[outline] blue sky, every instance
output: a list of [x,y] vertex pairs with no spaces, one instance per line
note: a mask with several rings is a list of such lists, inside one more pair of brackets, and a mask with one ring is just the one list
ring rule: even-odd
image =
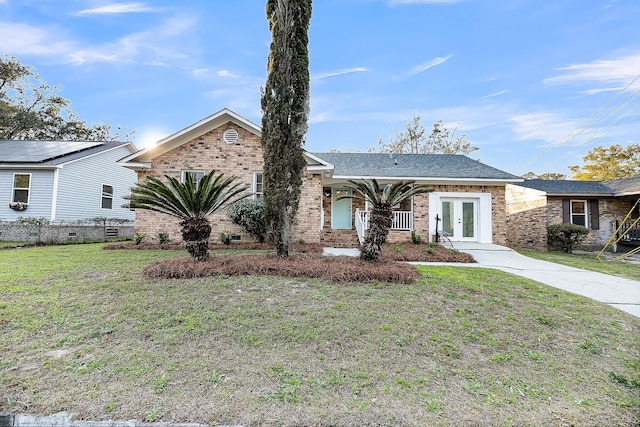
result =
[[[640,89],[640,3],[636,0],[315,0],[310,30],[311,115],[305,148],[311,151],[364,151],[404,129],[404,123],[418,113],[428,130],[438,119],[481,148],[470,156],[492,166],[520,175],[528,171],[569,173],[567,166],[580,163],[590,147],[640,143],[639,93]],[[260,87],[264,85],[270,36],[264,12],[265,0],[159,0],[111,2],[107,0],[0,0],[0,52],[32,66],[48,84],[62,86],[61,95],[70,100],[73,111],[91,124],[104,123],[136,131],[132,141],[138,146],[171,134],[225,107],[260,125]]]

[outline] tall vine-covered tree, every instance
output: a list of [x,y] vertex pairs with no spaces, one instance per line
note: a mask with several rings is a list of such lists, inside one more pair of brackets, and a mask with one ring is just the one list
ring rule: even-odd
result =
[[262,112],[262,137],[261,141],[264,153],[264,195],[268,237],[275,246],[278,257],[287,257],[292,237],[293,222],[298,208],[302,181],[302,174],[306,163],[303,154],[304,139],[308,126],[309,104],[309,77],[308,32],[312,9],[311,0],[268,0],[266,4],[266,15],[272,37],[267,68],[268,74],[265,86],[262,90],[261,104]]
[[88,140],[93,141],[112,140],[130,137],[130,132],[124,133],[114,132],[110,126],[105,124],[91,126],[81,119],[72,111],[68,100],[58,95],[59,87],[52,87],[43,81],[39,75],[28,66],[22,64],[17,58],[0,56],[0,139],[11,140]]

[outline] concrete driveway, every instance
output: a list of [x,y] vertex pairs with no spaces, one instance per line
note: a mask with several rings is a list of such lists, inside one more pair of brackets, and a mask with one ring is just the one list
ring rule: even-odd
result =
[[477,261],[477,266],[496,269],[537,281],[553,287],[584,296],[609,305],[640,318],[640,281],[632,280],[535,259],[524,256],[509,248],[500,245],[459,242],[454,242],[455,248],[472,255]]
[[[600,302],[607,304],[640,318],[640,282],[632,280],[534,259],[522,255],[507,247],[491,244],[482,244],[471,242],[455,242],[454,247],[473,256],[478,264],[426,263],[415,262],[410,264],[439,265],[459,265],[469,267],[478,267],[493,268],[540,282],[553,287],[587,297]],[[338,255],[359,256],[359,249],[353,249],[325,248],[324,253],[328,255]]]

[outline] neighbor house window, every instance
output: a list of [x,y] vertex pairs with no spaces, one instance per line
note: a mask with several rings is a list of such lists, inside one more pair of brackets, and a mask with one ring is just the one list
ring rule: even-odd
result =
[[12,202],[20,202],[28,204],[30,196],[30,190],[31,174],[14,174],[13,187],[13,195]]
[[264,196],[263,189],[263,173],[259,172],[255,173],[254,172],[253,187],[254,199],[259,200],[263,200]]
[[571,208],[571,223],[576,225],[580,225],[586,227],[587,227],[587,202],[584,200],[571,200],[570,204]]
[[113,207],[113,194],[114,196],[113,186],[103,184],[102,187],[101,204],[101,208],[104,209],[112,209]]
[[181,176],[181,181],[182,183],[186,183],[188,174],[189,176],[190,174],[193,181],[196,186],[200,180],[204,177],[205,173],[204,171],[198,170],[183,170]]

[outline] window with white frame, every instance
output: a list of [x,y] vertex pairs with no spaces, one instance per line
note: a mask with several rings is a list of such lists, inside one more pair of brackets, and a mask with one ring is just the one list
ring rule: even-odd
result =
[[183,170],[181,174],[181,182],[185,184],[187,180],[187,176],[190,175],[193,182],[197,187],[198,182],[204,177],[205,173],[204,171],[200,170]]
[[261,172],[256,172],[255,174],[254,172],[253,183],[253,189],[254,199],[259,200],[263,200],[264,196],[263,189],[263,173]]
[[12,202],[17,203],[22,203],[29,204],[30,193],[31,174],[21,174],[15,173],[13,181],[13,189]]
[[571,223],[576,225],[580,225],[586,227],[587,227],[587,200],[570,200],[571,216]]
[[101,208],[104,209],[112,209],[113,207],[113,197],[114,193],[113,186],[104,184],[102,184],[101,203]]

